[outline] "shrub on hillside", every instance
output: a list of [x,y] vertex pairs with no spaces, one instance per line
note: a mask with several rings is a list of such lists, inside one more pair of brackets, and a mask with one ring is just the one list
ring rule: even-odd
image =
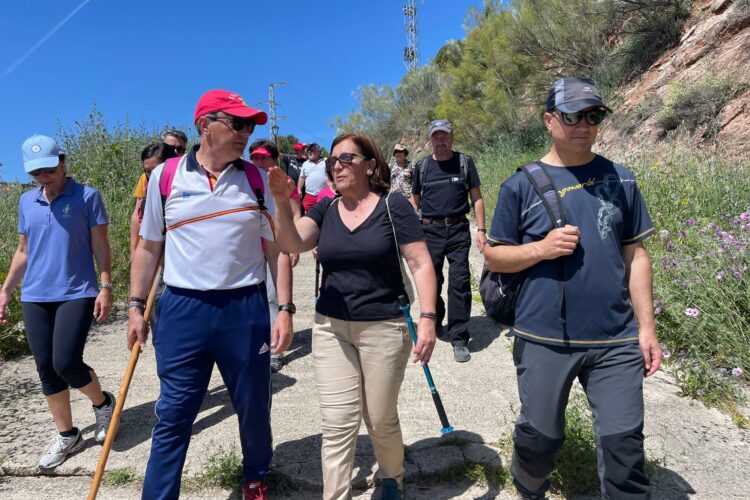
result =
[[735,91],[731,78],[727,75],[720,75],[709,73],[693,84],[674,83],[669,86],[663,107],[656,115],[656,125],[665,133],[681,127],[692,133],[701,127],[705,127],[704,138],[714,137],[718,131],[716,121],[725,104],[731,99]]

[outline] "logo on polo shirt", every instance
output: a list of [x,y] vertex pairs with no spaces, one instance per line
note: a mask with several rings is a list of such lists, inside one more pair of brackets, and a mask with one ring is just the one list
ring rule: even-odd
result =
[[68,204],[66,204],[62,211],[63,218],[70,218],[70,205]]
[[183,192],[182,194],[182,198],[185,199],[189,199],[192,195],[192,193],[188,192]]
[[260,350],[259,349],[259,354],[263,354],[269,351],[270,349],[267,343],[264,342],[264,343]]

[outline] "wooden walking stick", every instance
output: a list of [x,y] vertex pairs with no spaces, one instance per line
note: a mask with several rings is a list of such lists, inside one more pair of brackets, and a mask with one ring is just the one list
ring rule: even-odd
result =
[[[88,500],[95,500],[99,489],[112,444],[115,437],[126,398],[129,388],[140,353],[140,344],[136,341],[133,345],[131,350],[130,357],[124,376],[121,382],[115,406],[112,417],[100,455],[98,463],[88,495]],[[144,319],[148,322],[153,305],[161,274],[162,266],[162,261],[160,261],[155,273],[149,293],[144,313]]]

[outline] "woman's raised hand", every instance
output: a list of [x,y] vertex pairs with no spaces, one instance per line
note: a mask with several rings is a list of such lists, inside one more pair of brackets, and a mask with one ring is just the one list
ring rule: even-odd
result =
[[293,182],[279,167],[272,167],[268,172],[268,179],[269,189],[274,198],[278,203],[289,200],[290,197],[295,187]]

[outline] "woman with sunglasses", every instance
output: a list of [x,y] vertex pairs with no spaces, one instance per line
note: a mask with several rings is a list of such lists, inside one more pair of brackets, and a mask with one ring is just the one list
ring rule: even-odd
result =
[[322,417],[322,462],[325,499],[343,499],[351,496],[351,478],[358,430],[363,417],[373,445],[383,483],[383,498],[402,498],[404,468],[403,442],[397,410],[397,399],[412,345],[406,323],[399,308],[398,297],[405,294],[399,256],[403,254],[415,278],[422,312],[418,325],[418,343],[413,349],[414,362],[428,363],[435,343],[435,320],[436,278],[419,221],[408,201],[399,193],[388,194],[390,186],[390,171],[379,149],[366,135],[346,132],[333,141],[326,171],[340,197],[318,202],[301,218],[295,222],[286,200],[294,187],[281,170],[274,167],[269,173],[269,188],[277,202],[277,238],[285,252],[306,252],[318,246],[318,257],[323,267],[322,285],[316,307],[312,344],[314,374]]
[[[38,134],[26,139],[22,147],[25,170],[38,182],[39,187],[25,193],[20,197],[18,227],[19,243],[0,293],[0,324],[7,324],[6,312],[11,293],[22,280],[21,305],[27,340],[35,360],[44,394],[57,429],[49,448],[39,461],[39,468],[52,469],[63,463],[69,455],[85,446],[81,431],[73,425],[70,400],[70,386],[79,390],[92,402],[96,422],[94,432],[97,443],[104,443],[115,403],[112,393],[102,391],[97,375],[83,360],[83,350],[93,316],[99,324],[108,317],[112,303],[111,256],[107,233],[108,223],[106,211],[98,191],[77,183],[66,175],[65,156],[53,139]],[[100,271],[100,286],[95,272],[94,259]]]

